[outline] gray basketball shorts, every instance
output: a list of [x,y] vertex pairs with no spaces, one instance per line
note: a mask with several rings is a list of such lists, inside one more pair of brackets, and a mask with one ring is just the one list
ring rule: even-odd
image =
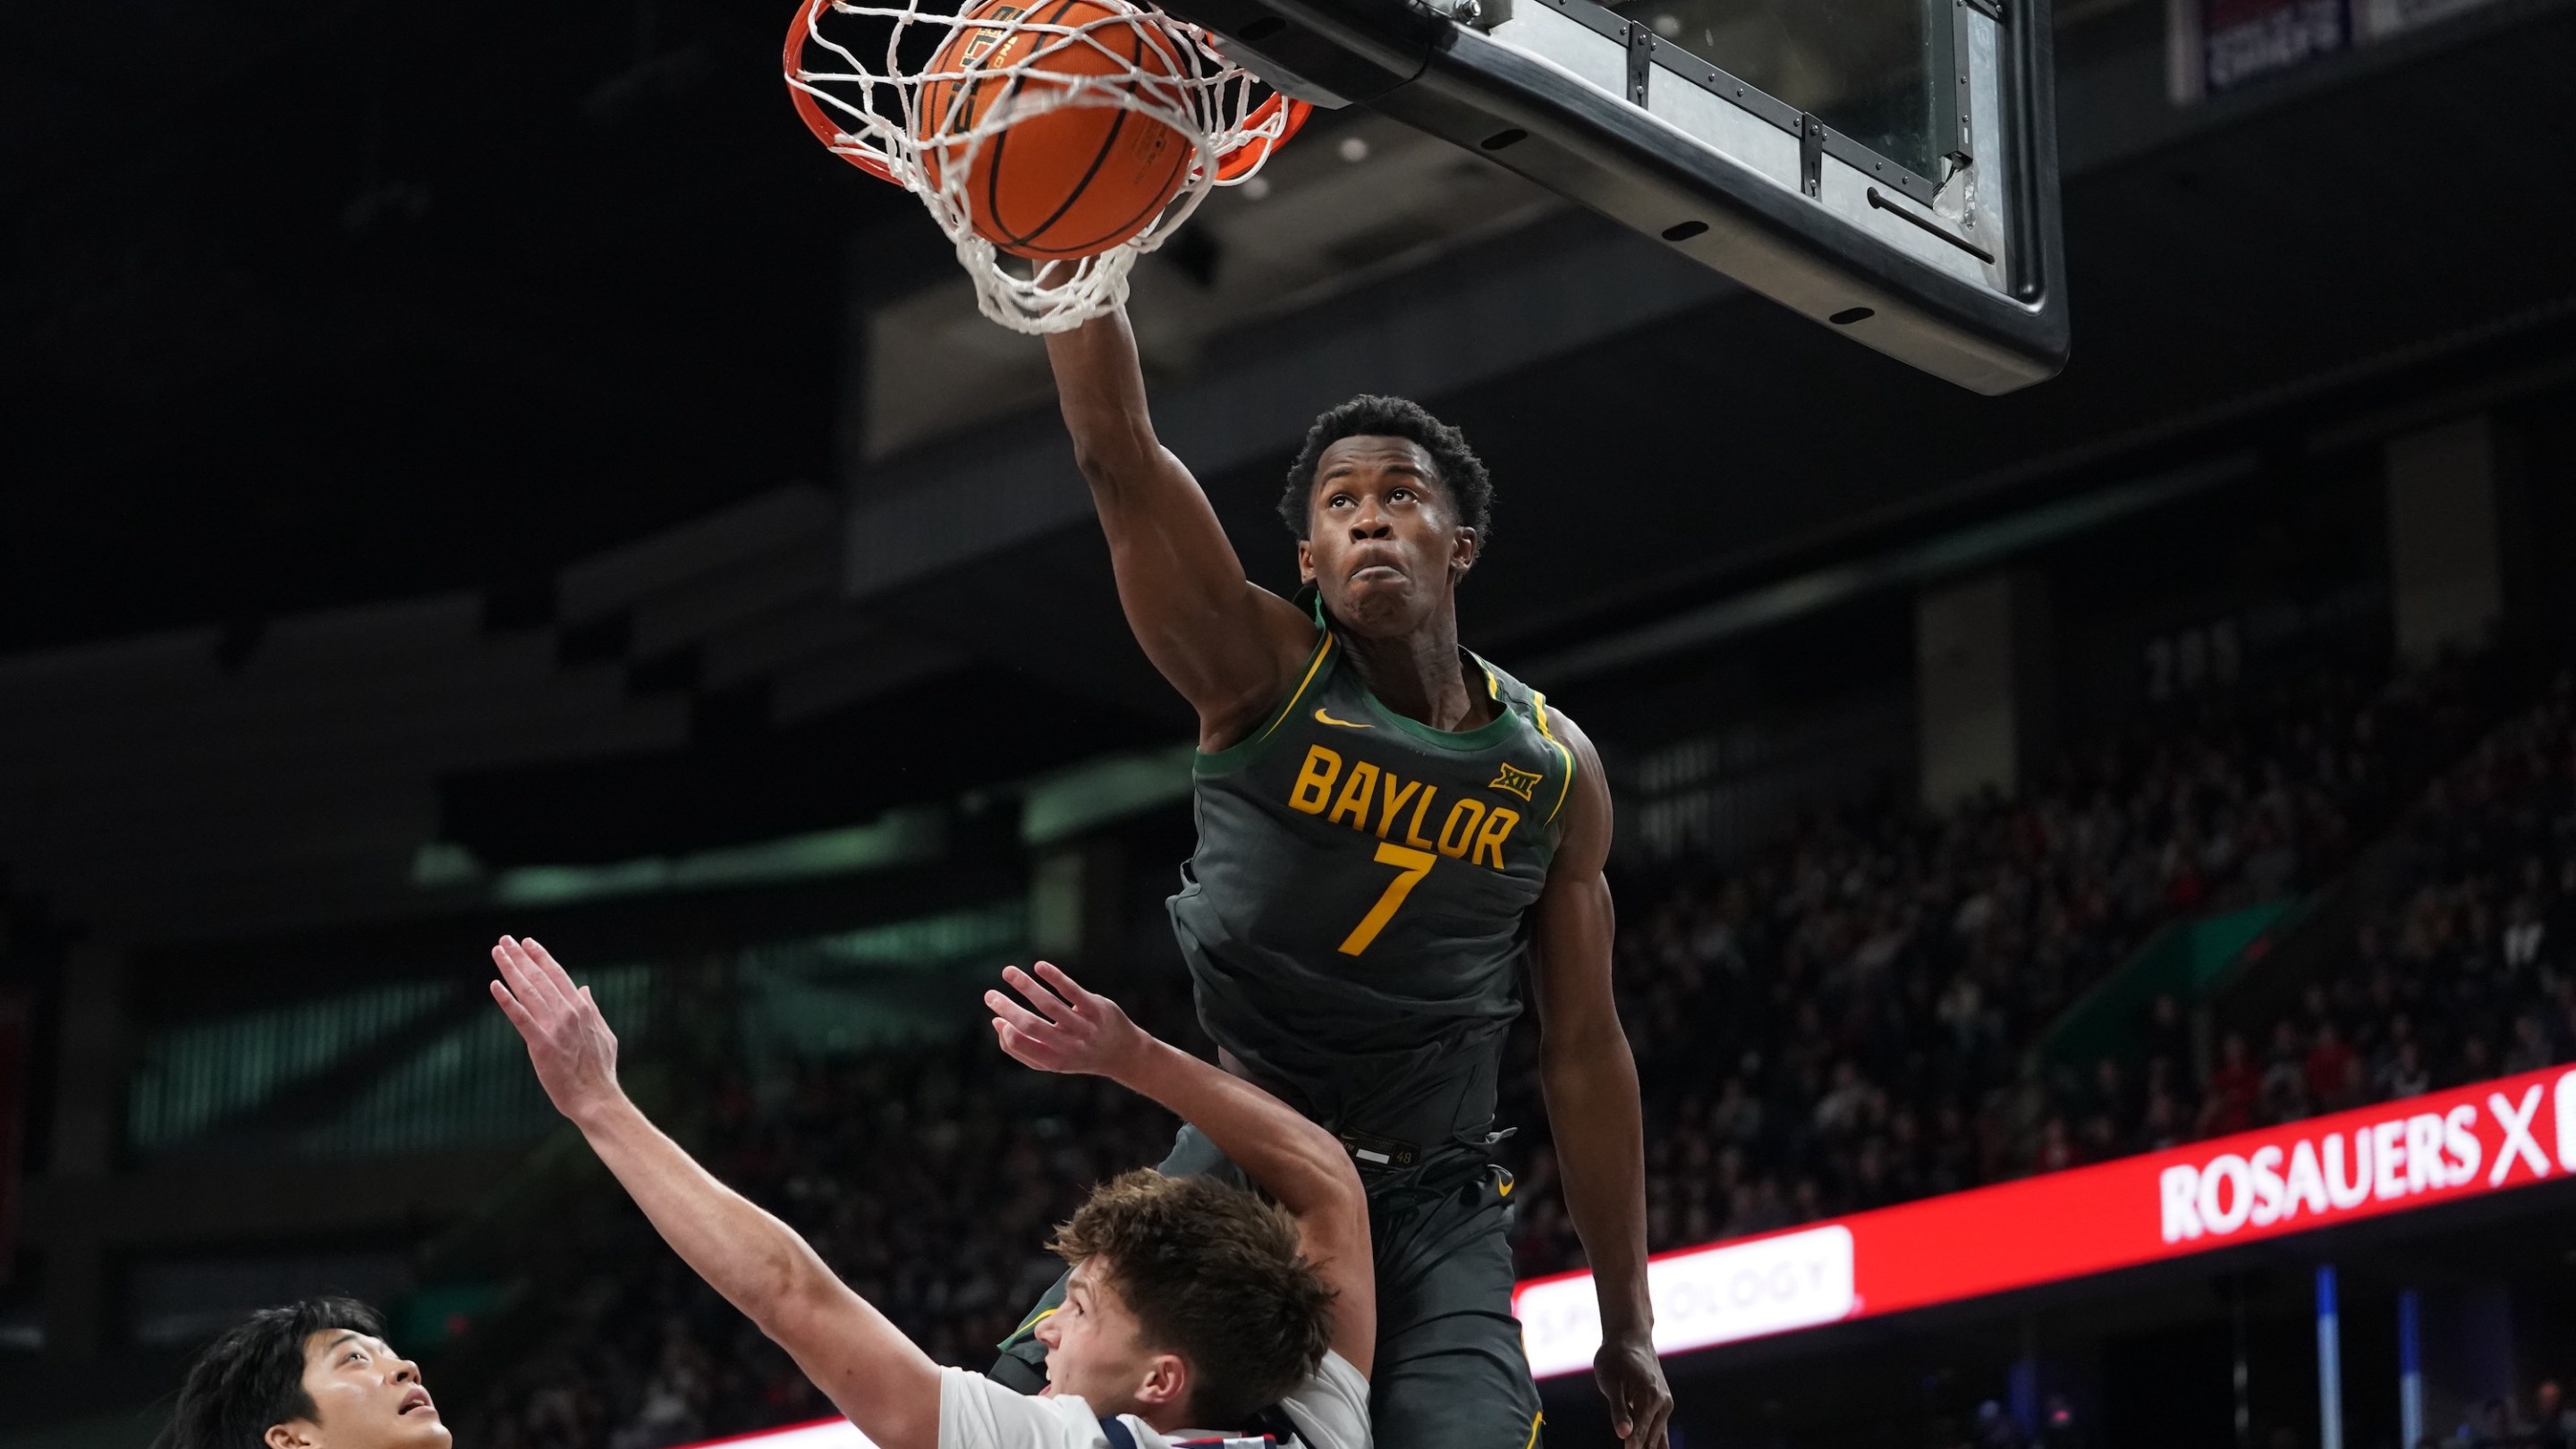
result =
[[[1399,1173],[1362,1174],[1369,1196],[1378,1293],[1378,1333],[1371,1380],[1372,1433],[1377,1449],[1536,1449],[1541,1442],[1539,1401],[1509,1302],[1514,1282],[1509,1245],[1511,1176],[1479,1155],[1461,1151]],[[1034,1325],[1064,1298],[1064,1281],[1060,1278],[1004,1343],[990,1377],[1031,1394],[1045,1386],[1044,1349],[1033,1337]],[[1195,1129],[1184,1127],[1159,1170],[1168,1175],[1216,1176],[1245,1187],[1244,1175]]]

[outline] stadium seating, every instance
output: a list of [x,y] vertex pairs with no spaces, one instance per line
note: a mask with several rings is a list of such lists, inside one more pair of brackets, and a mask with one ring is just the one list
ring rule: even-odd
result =
[[[1748,1233],[2169,1143],[2193,1130],[2186,1024],[2169,1003],[2141,1061],[2097,1079],[2107,1110],[2054,1102],[2029,1052],[2047,1025],[2166,922],[2309,889],[2337,872],[2427,778],[2472,741],[2510,687],[2495,659],[2446,663],[2377,687],[2331,666],[2149,717],[2062,759],[2037,788],[1936,819],[1902,805],[1823,814],[1736,869],[1687,874],[1641,905],[1632,886],[1617,961],[1648,1108],[1650,1243],[1657,1250]],[[1533,1206],[1518,1245],[1524,1273],[1578,1266],[1581,1253],[1558,1196],[1533,1072],[1520,1070],[1508,1118],[1521,1126]]]

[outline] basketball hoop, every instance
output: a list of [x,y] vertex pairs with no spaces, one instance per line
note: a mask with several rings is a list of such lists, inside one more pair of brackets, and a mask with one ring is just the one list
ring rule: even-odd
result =
[[[1275,93],[1219,52],[1203,30],[1127,0],[1062,0],[1044,5],[969,0],[956,12],[845,0],[801,0],[784,48],[784,72],[796,109],[826,148],[871,175],[919,195],[974,280],[982,314],[1019,332],[1039,334],[1068,330],[1123,303],[1135,259],[1161,244],[1193,213],[1211,187],[1246,182],[1307,117],[1310,106]],[[1138,230],[1081,253],[1006,233],[1007,249],[982,231],[995,229],[999,203],[985,193],[1001,165],[1003,132],[1054,111],[1125,110],[1172,129],[1192,148],[1170,162],[1178,183],[1165,202],[1149,191]]]

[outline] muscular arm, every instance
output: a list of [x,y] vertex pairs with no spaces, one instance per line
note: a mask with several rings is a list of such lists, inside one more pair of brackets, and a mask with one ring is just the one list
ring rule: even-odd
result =
[[1611,800],[1592,743],[1561,713],[1552,712],[1553,726],[1575,755],[1578,770],[1565,837],[1535,911],[1535,994],[1541,1028],[1541,1076],[1568,1208],[1595,1275],[1604,1338],[1595,1369],[1617,1430],[1630,1449],[1662,1449],[1672,1401],[1651,1341],[1652,1315],[1647,1293],[1645,1188],[1640,1098],[1634,1060],[1616,1011],[1611,972],[1614,913],[1604,869],[1611,839]]
[[1214,511],[1192,474],[1155,436],[1132,332],[1122,308],[1046,341],[1063,415],[1107,538],[1122,607],[1145,654],[1200,715],[1202,747],[1224,748],[1252,729],[1287,690],[1315,644],[1314,624],[1288,602],[1250,582]]
[[1199,1131],[1297,1220],[1304,1255],[1334,1294],[1332,1348],[1365,1376],[1372,1367],[1375,1321],[1373,1254],[1364,1189],[1345,1149],[1332,1135],[1260,1088],[1169,1045],[1133,1025],[1115,1003],[1085,990],[1059,969],[1041,961],[1035,968],[1044,985],[1014,967],[1004,979],[1030,1002],[1027,1008],[995,990],[985,996],[1001,1044],[1014,1058],[1042,1070],[1100,1074],[1166,1107]]
[[505,938],[492,952],[501,974],[491,993],[526,1042],[543,1086],[672,1248],[708,1283],[790,1354],[804,1373],[881,1449],[937,1449],[941,1380],[935,1363],[893,1324],[839,1280],[796,1232],[715,1179],[647,1119],[617,1085],[614,1037],[591,999],[538,944]]

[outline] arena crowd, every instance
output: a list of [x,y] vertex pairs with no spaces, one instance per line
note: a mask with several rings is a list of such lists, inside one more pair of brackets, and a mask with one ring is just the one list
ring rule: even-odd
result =
[[[2179,1141],[2199,1130],[2187,1018],[2177,1003],[2161,1002],[2137,1061],[2106,1063],[2080,1091],[2062,1092],[2028,1066],[2039,1033],[2165,923],[2288,896],[2332,878],[2493,721],[2510,689],[2506,670],[2489,657],[2443,664],[2380,686],[2327,667],[2270,686],[2183,702],[2067,756],[2018,798],[1981,800],[1944,817],[1896,804],[1821,813],[1739,868],[1686,873],[1624,912],[1617,967],[1647,1103],[1650,1242],[1656,1250],[1766,1230]],[[1522,1069],[1506,1117],[1521,1128],[1533,1205],[1517,1246],[1525,1274],[1578,1266],[1581,1252],[1557,1193],[1533,1071]]]

